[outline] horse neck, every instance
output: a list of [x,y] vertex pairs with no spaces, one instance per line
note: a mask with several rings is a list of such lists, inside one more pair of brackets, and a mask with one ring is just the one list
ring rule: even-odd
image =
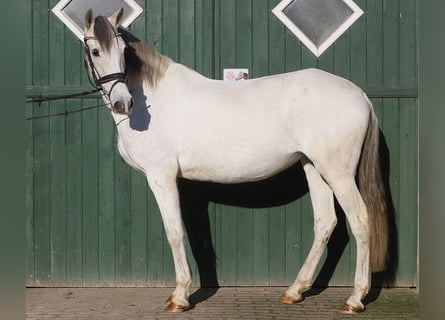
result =
[[130,87],[144,86],[148,86],[155,90],[156,88],[162,80],[171,62],[171,61],[168,57],[164,56],[143,42],[129,42],[127,44],[130,49],[126,57],[127,68],[128,72],[129,84]]

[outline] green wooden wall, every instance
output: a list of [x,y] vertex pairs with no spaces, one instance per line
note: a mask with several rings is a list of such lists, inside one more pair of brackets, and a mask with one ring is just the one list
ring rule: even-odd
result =
[[[417,286],[418,107],[417,92],[417,0],[355,0],[366,13],[342,37],[317,60],[270,12],[279,0],[138,0],[145,11],[131,26],[131,31],[161,52],[209,77],[221,79],[224,67],[248,67],[251,78],[309,67],[317,67],[348,78],[363,88],[371,98],[378,116],[382,133],[382,158],[390,198],[391,244],[389,272],[375,277],[374,285],[384,283],[396,286]],[[169,286],[174,284],[173,264],[156,204],[143,176],[126,165],[117,153],[115,131],[110,115],[104,106],[68,115],[27,120],[26,181],[27,286]],[[312,243],[312,210],[300,167],[296,166],[275,178],[262,183],[228,186],[181,181],[181,199],[191,245],[189,249],[195,284],[213,285],[218,281],[220,285],[287,285],[292,282]],[[90,89],[83,66],[83,49],[81,43],[49,11],[57,0],[28,0],[27,5],[27,97],[49,96]],[[355,261],[355,245],[340,211],[339,223],[319,271],[317,284],[348,285],[352,284]],[[103,104],[96,95],[88,98],[64,100],[50,103],[26,103],[26,117],[38,117]]]

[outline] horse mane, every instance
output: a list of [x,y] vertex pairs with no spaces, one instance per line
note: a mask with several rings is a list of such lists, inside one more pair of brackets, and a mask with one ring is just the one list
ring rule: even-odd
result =
[[125,56],[126,68],[129,84],[132,87],[144,81],[148,81],[149,85],[156,88],[164,76],[171,61],[170,59],[164,56],[146,44],[125,29],[121,27],[117,30],[121,33],[121,35],[127,46],[125,50]]

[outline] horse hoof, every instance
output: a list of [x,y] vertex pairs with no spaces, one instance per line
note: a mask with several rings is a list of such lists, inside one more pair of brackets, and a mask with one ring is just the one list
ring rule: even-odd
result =
[[343,314],[347,314],[352,315],[358,314],[364,311],[366,309],[363,307],[355,307],[348,304],[345,304],[343,308],[342,308],[340,312]]
[[168,305],[172,303],[173,299],[173,295],[170,295],[168,299],[163,303],[166,305]]
[[167,307],[163,310],[170,313],[181,313],[190,309],[190,307],[188,306],[181,306],[176,304],[172,302],[171,303],[167,305]]
[[303,300],[302,298],[299,299],[289,295],[286,293],[284,293],[280,298],[280,303],[283,304],[294,304],[299,302]]

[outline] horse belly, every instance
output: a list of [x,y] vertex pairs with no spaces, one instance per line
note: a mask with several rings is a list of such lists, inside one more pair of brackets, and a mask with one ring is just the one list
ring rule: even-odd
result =
[[197,150],[186,152],[179,157],[180,173],[182,177],[192,180],[209,181],[221,183],[237,183],[257,181],[265,179],[274,175],[288,168],[298,161],[301,157],[300,152],[285,152],[281,150],[271,150],[271,148],[242,150],[235,147],[226,149],[220,148],[204,148]]

